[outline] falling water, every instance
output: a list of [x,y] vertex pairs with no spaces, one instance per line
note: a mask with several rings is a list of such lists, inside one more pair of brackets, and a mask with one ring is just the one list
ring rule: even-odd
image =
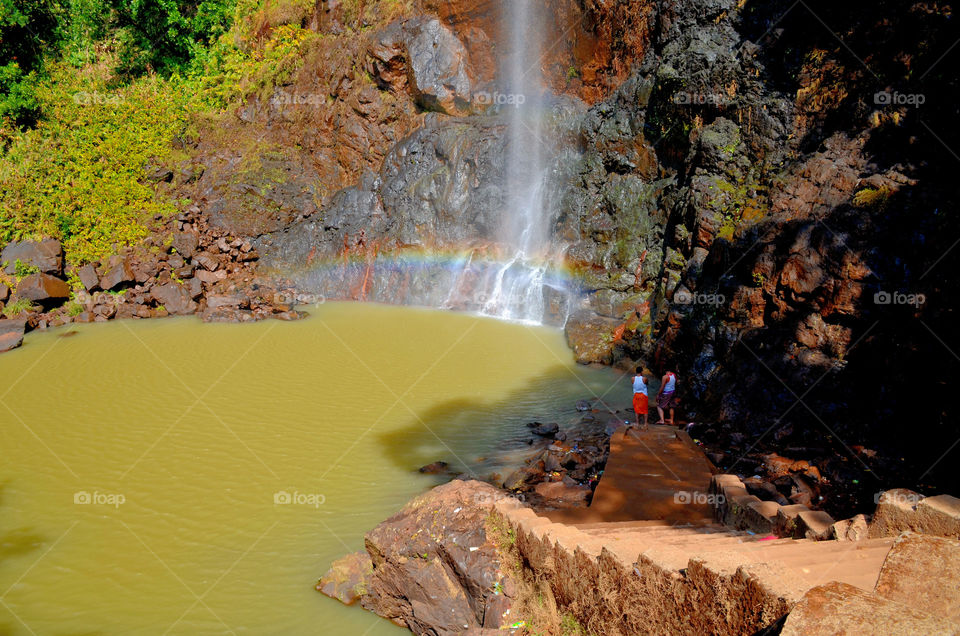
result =
[[556,137],[556,122],[566,116],[546,88],[542,70],[544,9],[542,0],[500,0],[503,31],[501,39],[496,108],[492,113],[505,122],[501,209],[496,229],[488,236],[478,236],[473,245],[457,246],[445,253],[443,249],[428,250],[427,254],[409,253],[378,255],[370,260],[317,265],[296,276],[299,287],[329,298],[347,298],[434,307],[478,313],[506,320],[534,324],[564,325],[576,297],[576,290],[563,266],[565,247],[553,238],[561,190],[552,175],[557,169],[562,154],[570,151],[548,141]]
[[552,291],[563,292],[559,287],[551,283],[548,266],[562,256],[552,245],[550,227],[553,206],[547,193],[550,161],[548,145],[544,141],[543,113],[547,111],[541,66],[543,45],[540,26],[543,18],[538,0],[503,0],[502,6],[507,46],[501,64],[500,74],[508,125],[504,178],[504,206],[500,240],[504,262],[488,267],[483,277],[480,313],[511,320],[540,324],[544,322],[548,311],[546,296]]

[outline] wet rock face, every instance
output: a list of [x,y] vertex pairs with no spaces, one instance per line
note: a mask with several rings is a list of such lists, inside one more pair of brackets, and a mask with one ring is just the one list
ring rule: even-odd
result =
[[362,606],[419,634],[453,635],[476,629],[496,630],[508,623],[507,616],[516,592],[516,584],[497,547],[500,537],[490,534],[489,519],[492,506],[504,493],[488,485],[474,481],[454,481],[436,488],[407,504],[401,511],[368,533],[365,540],[367,555],[351,555],[337,562],[316,586],[319,591],[345,602],[353,602],[358,597]]
[[430,111],[437,111],[452,115],[469,114],[472,92],[468,55],[465,47],[452,31],[437,19],[419,18],[403,24],[399,31],[402,36],[402,45],[408,67],[409,87],[418,105]]
[[378,175],[364,179],[361,184],[338,192],[320,217],[294,225],[284,231],[255,241],[266,267],[309,266],[314,260],[332,257],[345,249],[356,247],[361,239],[368,245],[378,244],[387,249],[400,246],[452,245],[490,236],[498,226],[502,200],[500,185],[502,181],[503,125],[495,120],[469,121],[434,117],[423,127],[396,145],[385,158]]

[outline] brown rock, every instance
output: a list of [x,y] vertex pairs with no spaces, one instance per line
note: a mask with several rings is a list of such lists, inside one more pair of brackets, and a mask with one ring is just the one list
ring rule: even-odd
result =
[[0,281],[0,302],[6,301],[10,294],[10,290],[8,286]]
[[6,263],[4,271],[8,274],[14,274],[17,260],[26,265],[38,268],[41,273],[50,274],[58,276],[63,273],[63,251],[60,243],[57,239],[48,238],[38,242],[34,241],[10,242],[0,254],[0,262]]
[[843,520],[834,523],[831,531],[833,538],[839,541],[858,541],[869,538],[869,526],[866,518],[864,514],[859,514],[849,519]]
[[555,507],[578,507],[585,506],[588,499],[591,493],[591,489],[587,486],[575,485],[568,484],[563,481],[555,481],[553,482],[544,482],[536,485],[534,489],[537,494],[544,498],[546,504]]
[[5,319],[0,321],[0,353],[19,347],[22,343],[25,331],[26,321],[21,319]]
[[38,302],[48,307],[60,304],[70,297],[70,289],[66,282],[48,274],[40,273],[30,275],[22,279],[17,285],[17,296],[34,302]]
[[100,287],[106,291],[112,290],[118,287],[123,283],[133,282],[135,279],[133,271],[126,257],[119,257],[115,256],[110,259],[107,272],[100,278]]
[[76,273],[87,292],[92,291],[99,286],[99,277],[93,264],[89,263],[78,268],[77,267]]
[[194,258],[194,262],[201,266],[207,270],[212,271],[216,270],[220,264],[218,260],[214,256],[207,252],[202,252]]
[[181,231],[174,233],[171,247],[179,254],[186,258],[192,258],[196,252],[199,244],[199,237],[196,231]]
[[197,303],[193,301],[188,290],[183,286],[176,283],[169,283],[156,286],[150,292],[151,296],[156,303],[163,306],[168,313],[175,315],[185,315],[194,313],[197,309]]
[[[366,545],[373,567],[368,594],[361,598],[362,606],[407,627],[415,633],[444,636],[463,633],[471,628],[498,629],[509,604],[495,598],[501,595],[512,600],[517,586],[510,568],[503,562],[497,547],[499,538],[488,534],[488,523],[494,503],[504,495],[501,491],[481,482],[457,480],[436,488],[410,502],[396,515],[382,523],[366,535]],[[497,612],[485,612],[484,608],[496,602]]]
[[919,530],[916,512],[917,506],[924,496],[907,489],[892,489],[881,493],[877,501],[877,505],[870,526],[870,537],[876,537],[895,536],[906,530]]
[[613,349],[612,334],[619,324],[616,320],[602,317],[590,312],[578,312],[569,318],[565,327],[566,342],[573,348],[577,362],[582,364],[595,363],[610,364],[613,360]]
[[232,307],[239,308],[249,308],[250,301],[248,297],[238,294],[224,294],[222,295],[208,295],[206,300],[208,308],[215,309]]
[[960,624],[960,540],[906,533],[897,539],[884,561],[875,589],[879,595]]
[[842,582],[832,582],[810,589],[790,612],[781,632],[781,636],[835,636],[839,634],[882,634],[892,636],[922,634],[946,634],[955,632],[957,626],[941,618],[934,617],[910,604],[902,604]]
[[352,605],[367,593],[373,573],[373,566],[370,556],[365,552],[357,552],[342,557],[333,563],[327,573],[323,575],[315,587],[318,591],[347,605]]

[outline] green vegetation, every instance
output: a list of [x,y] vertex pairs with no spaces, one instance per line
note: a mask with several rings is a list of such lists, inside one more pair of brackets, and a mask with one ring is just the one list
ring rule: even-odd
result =
[[[190,3],[173,0],[0,0],[0,60],[10,60],[0,68],[0,246],[11,240],[52,236],[63,241],[69,263],[91,262],[147,237],[154,218],[162,219],[176,212],[178,205],[171,188],[147,178],[158,169],[172,170],[191,159],[185,150],[174,150],[175,141],[196,139],[200,122],[215,130],[217,118],[249,94],[266,99],[300,67],[307,46],[325,36],[303,28],[314,7],[312,0],[196,0]],[[346,2],[361,27],[365,20],[405,9],[407,4],[394,0],[366,3]]]
[[45,117],[35,128],[17,134],[0,162],[0,242],[43,235],[60,238],[71,262],[84,262],[103,257],[119,246],[134,243],[147,234],[146,221],[156,214],[166,215],[175,211],[174,203],[157,196],[151,184],[142,182],[146,164],[169,154],[173,139],[186,125],[188,91],[175,88],[184,82],[178,78],[167,80],[154,76],[142,78],[121,87],[109,89],[109,77],[83,76],[62,63],[35,91]]
[[855,193],[853,200],[853,204],[859,208],[868,208],[882,210],[886,205],[892,195],[892,191],[887,186],[882,186],[879,188],[864,188]]
[[588,633],[572,614],[566,613],[561,616],[560,624],[561,632],[564,636],[586,636]]
[[23,312],[30,311],[36,308],[35,307],[32,302],[27,299],[19,298],[14,302],[5,306],[3,309],[3,316],[6,318],[12,318]]
[[40,271],[38,267],[24,263],[19,259],[17,259],[14,265],[14,275],[18,280],[25,277],[39,272]]

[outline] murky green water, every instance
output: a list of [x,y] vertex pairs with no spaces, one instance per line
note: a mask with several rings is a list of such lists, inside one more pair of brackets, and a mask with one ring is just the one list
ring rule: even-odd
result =
[[194,319],[96,324],[28,336],[24,347],[0,358],[0,634],[389,634],[405,632],[357,608],[347,608],[314,592],[313,584],[336,556],[362,548],[362,534],[440,478],[417,474],[417,467],[441,458],[460,470],[486,474],[515,462],[529,419],[575,418],[573,402],[592,393],[626,405],[630,388],[611,371],[576,368],[559,332],[455,314],[373,305],[329,304],[312,310],[313,318],[295,323],[268,322],[252,325],[205,325]]

